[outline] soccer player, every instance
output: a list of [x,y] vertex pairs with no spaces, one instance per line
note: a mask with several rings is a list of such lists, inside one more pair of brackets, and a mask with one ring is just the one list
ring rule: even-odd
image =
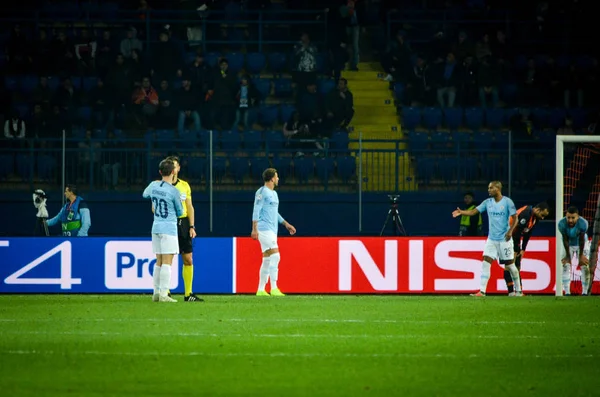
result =
[[587,295],[590,278],[589,257],[591,245],[587,237],[588,222],[583,217],[579,216],[578,209],[574,206],[570,206],[567,210],[566,216],[558,222],[558,229],[562,236],[564,252],[564,256],[562,260],[563,269],[562,276],[563,290],[566,295],[570,295],[571,269],[571,261],[574,256],[578,256],[578,261],[581,271],[582,295]]
[[173,185],[179,192],[183,208],[183,213],[178,219],[178,231],[179,251],[183,260],[183,267],[182,272],[184,283],[184,301],[189,302],[202,302],[203,300],[195,295],[192,291],[193,275],[193,260],[192,256],[193,246],[193,240],[196,236],[194,221],[195,221],[195,213],[193,205],[190,185],[185,181],[179,178],[180,166],[180,160],[178,156],[170,156],[165,159],[170,160],[174,163],[174,168]]
[[269,296],[265,289],[266,285],[270,278],[271,291],[270,296],[286,296],[280,290],[277,285],[278,275],[278,267],[280,260],[279,248],[277,244],[278,224],[282,224],[289,231],[290,235],[294,235],[296,231],[295,227],[288,223],[278,212],[279,201],[278,196],[274,189],[278,184],[279,177],[277,171],[273,168],[267,168],[262,175],[264,182],[264,186],[258,189],[255,194],[254,207],[252,217],[252,229],[251,236],[254,240],[258,240],[260,244],[262,255],[262,262],[259,273],[259,284],[256,296]]
[[[517,224],[512,236],[515,255],[515,265],[519,273],[519,278],[521,281],[520,272],[522,259],[533,230],[539,221],[545,219],[549,213],[549,205],[545,202],[541,202],[534,206],[523,206],[517,210]],[[510,297],[515,295],[514,286],[510,272],[506,268],[503,275],[506,282]],[[511,222],[513,219],[511,216]]]
[[143,198],[151,199],[154,216],[154,220],[152,228],[152,247],[157,259],[153,271],[153,282],[154,286],[153,301],[168,302],[178,302],[167,295],[171,277],[171,267],[173,258],[179,251],[177,229],[177,218],[183,214],[183,209],[178,190],[172,186],[175,167],[173,161],[164,159],[159,163],[159,172],[162,177],[162,181],[152,181],[143,192]]
[[[462,210],[458,208],[452,213],[454,218],[465,215],[470,216],[487,211],[489,224],[489,234],[484,247],[481,279],[480,284],[480,291],[470,295],[480,297],[485,295],[491,271],[491,263],[496,259],[510,272],[516,291],[515,295],[520,296],[522,295],[519,273],[514,263],[514,253],[511,238],[514,230],[517,224],[516,219],[517,218],[515,205],[512,200],[501,193],[502,185],[500,181],[491,181],[488,186],[488,191],[490,198],[482,202],[477,208],[469,210]],[[512,226],[508,221],[512,217]]]

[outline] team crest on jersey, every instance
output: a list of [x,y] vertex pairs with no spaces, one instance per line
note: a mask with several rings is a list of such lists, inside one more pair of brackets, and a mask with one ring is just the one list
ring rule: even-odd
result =
[[526,219],[523,219],[519,222],[523,225],[526,224]]
[[262,194],[258,194],[256,197],[257,200],[261,200],[262,198]]
[[504,206],[500,206],[500,210],[504,210]]

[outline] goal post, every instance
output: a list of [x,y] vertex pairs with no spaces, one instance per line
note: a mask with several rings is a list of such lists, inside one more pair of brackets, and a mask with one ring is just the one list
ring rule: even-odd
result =
[[[562,237],[558,229],[558,223],[564,215],[565,179],[565,144],[593,144],[600,149],[600,136],[582,135],[556,135],[556,191],[555,210],[556,224],[555,231],[556,235],[555,254],[556,263],[555,270],[555,296],[563,296],[562,269],[561,260],[562,262]],[[600,164],[592,163],[591,166],[596,168],[600,175]],[[598,219],[600,215],[597,210],[590,220]],[[597,245],[591,249],[594,250],[597,246],[598,237],[594,235],[594,241]],[[598,230],[600,226],[595,221],[594,230]],[[590,228],[588,231],[588,236],[592,236],[593,232]],[[593,285],[594,274],[591,274],[591,285]],[[597,197],[598,203],[600,203],[600,197]]]

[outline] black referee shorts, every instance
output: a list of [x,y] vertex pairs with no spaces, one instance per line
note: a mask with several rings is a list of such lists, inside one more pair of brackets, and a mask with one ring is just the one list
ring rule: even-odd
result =
[[178,218],[178,230],[179,252],[182,254],[192,253],[193,249],[192,239],[190,236],[190,222],[188,216],[183,218]]

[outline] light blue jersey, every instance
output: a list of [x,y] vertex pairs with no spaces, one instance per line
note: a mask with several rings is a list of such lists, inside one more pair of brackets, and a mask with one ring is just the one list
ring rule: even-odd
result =
[[258,221],[257,228],[258,231],[271,231],[277,235],[278,233],[278,224],[283,223],[284,219],[279,215],[278,210],[279,201],[277,193],[275,191],[263,186],[255,193],[254,207],[252,217],[252,221]]
[[497,203],[494,198],[490,198],[482,202],[477,208],[480,213],[487,212],[488,214],[489,230],[488,239],[492,241],[504,241],[506,233],[507,233],[510,227],[509,221],[511,216],[516,214],[516,208],[514,202],[509,198],[505,196]]
[[[569,240],[569,247],[579,247],[579,234],[587,232],[588,228],[588,223],[585,219],[580,216],[576,223],[572,228],[568,226],[566,217],[559,221],[558,226],[559,231],[563,236],[567,236]],[[585,237],[586,242],[588,238],[586,233]]]
[[163,234],[177,236],[177,218],[183,214],[183,209],[179,192],[175,187],[168,183],[163,181],[155,181],[150,183],[143,193],[143,197],[147,199],[151,199],[154,210],[154,220],[152,230],[152,234]]

